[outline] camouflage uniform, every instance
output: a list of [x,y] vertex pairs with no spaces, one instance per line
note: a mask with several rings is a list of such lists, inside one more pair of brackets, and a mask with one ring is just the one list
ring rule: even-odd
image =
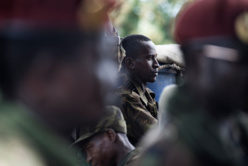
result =
[[184,155],[180,160],[183,162],[189,162],[184,165],[211,165],[234,166],[243,166],[248,165],[248,143],[247,145],[248,137],[248,118],[246,115],[239,113],[233,114],[224,125],[220,125],[220,123],[210,115],[200,106],[196,104],[196,99],[190,96],[186,89],[177,89],[173,95],[165,102],[170,103],[167,107],[167,123],[164,127],[164,132],[160,136],[160,137],[153,145],[146,149],[144,153],[141,157],[138,165],[147,166],[153,165],[154,166],[166,165],[170,163],[169,161],[170,155],[177,154],[179,159],[180,153]]
[[[125,133],[125,135],[127,131],[126,127],[126,123],[123,116],[121,112],[117,107],[113,106],[108,106],[103,116],[97,124],[92,126],[77,128],[78,132],[76,141],[71,145],[74,146],[85,140],[86,140],[99,133],[101,133],[107,130],[108,129],[112,129],[116,132],[121,133]],[[133,163],[138,157],[138,150],[134,150],[125,155],[125,157],[119,162],[118,166],[127,166]]]
[[5,102],[0,102],[0,147],[0,165],[7,165],[40,166],[58,166],[56,165],[65,166],[72,166],[76,164],[74,157],[69,153],[68,148],[64,142],[59,138],[52,133],[39,122],[39,120],[32,116],[31,117],[31,113],[13,104]]
[[146,88],[146,92],[144,93],[141,88],[137,83],[125,76],[124,83],[116,92],[121,99],[120,109],[121,107],[121,109],[127,124],[127,135],[130,141],[133,145],[136,145],[144,134],[153,124],[157,123],[157,118],[158,108],[157,103],[155,99],[155,93],[153,92],[148,88]]
[[126,127],[126,123],[123,117],[123,116],[117,107],[113,106],[107,106],[103,116],[98,122],[96,125],[78,127],[76,137],[76,141],[70,146],[73,146],[95,135],[95,134],[103,132],[110,128],[114,130],[116,132],[125,133],[127,132]]
[[132,151],[127,154],[118,164],[118,166],[129,166],[133,165],[133,164],[139,157],[139,150],[136,149]]

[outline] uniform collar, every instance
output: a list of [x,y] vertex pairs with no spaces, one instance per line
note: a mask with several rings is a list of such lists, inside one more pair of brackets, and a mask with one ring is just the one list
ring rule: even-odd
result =
[[[147,107],[149,100],[149,98],[153,98],[154,100],[155,94],[153,91],[146,87],[146,91],[145,92],[143,91],[141,86],[136,83],[137,82],[132,81],[133,84],[141,98],[141,99],[145,104]],[[147,93],[148,95],[145,94]]]
[[[123,81],[124,79],[124,84],[123,86],[128,89],[132,91],[132,93],[138,93],[138,94],[140,97],[142,101],[143,102],[144,102],[147,107],[149,100],[151,100],[155,98],[155,93],[153,91],[146,87],[146,91],[144,92],[139,84],[133,80],[125,74],[123,74],[122,77]],[[135,90],[136,92],[133,91]],[[150,98],[147,98],[148,97]]]
[[140,153],[139,149],[137,149],[139,150],[135,149],[131,151],[126,154],[121,160],[118,165],[119,166],[124,166],[129,165],[132,161],[137,159],[139,156],[139,151]]

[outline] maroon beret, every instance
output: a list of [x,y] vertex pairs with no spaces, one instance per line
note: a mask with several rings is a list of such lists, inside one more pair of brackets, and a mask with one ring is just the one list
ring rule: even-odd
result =
[[54,26],[75,27],[76,25],[76,13],[78,4],[80,0],[0,0],[0,26],[1,26],[7,22],[12,22],[14,21],[20,23],[25,22],[23,23],[28,24],[48,27],[50,26]]
[[[181,11],[176,20],[174,37],[177,43],[183,44],[187,43],[191,41],[201,39],[215,37],[233,37],[240,36],[239,32],[237,33],[237,19],[246,12],[248,12],[248,0],[196,0],[187,6]],[[247,36],[243,37],[248,39],[248,21],[246,16],[246,21],[241,20],[238,24],[245,24],[243,25],[238,25],[239,30],[242,36],[247,34]],[[243,30],[247,33],[242,33]]]

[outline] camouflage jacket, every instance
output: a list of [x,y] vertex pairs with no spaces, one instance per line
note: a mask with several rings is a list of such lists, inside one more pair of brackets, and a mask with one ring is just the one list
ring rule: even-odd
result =
[[67,144],[62,140],[58,137],[41,123],[39,119],[32,115],[32,113],[12,103],[1,101],[0,104],[0,154],[0,163],[4,163],[8,165],[31,166],[70,166],[76,165],[75,159],[72,155],[68,150]]
[[121,108],[123,114],[126,121],[127,127],[127,135],[130,141],[133,145],[136,145],[144,134],[153,124],[157,123],[157,119],[158,107],[157,103],[155,99],[155,94],[148,88],[147,87],[145,93],[142,91],[140,86],[130,79],[128,78],[124,80],[124,84],[119,88],[118,88],[116,92],[121,99],[120,109]]
[[[136,165],[149,166],[151,165],[155,166],[178,165],[195,166],[193,165],[201,166],[210,165],[233,166],[243,166],[248,165],[248,118],[245,114],[236,112],[225,121],[225,123],[221,123],[204,110],[201,105],[197,105],[196,99],[189,95],[188,91],[182,87],[176,89],[174,94],[168,99],[167,103],[166,118],[167,118],[163,133],[160,136],[153,144],[145,149],[145,151]],[[181,158],[175,162],[175,160],[171,161],[170,158]]]
[[125,156],[124,157],[119,163],[118,166],[132,166],[134,162],[138,159],[139,155],[139,151],[136,149],[130,152]]

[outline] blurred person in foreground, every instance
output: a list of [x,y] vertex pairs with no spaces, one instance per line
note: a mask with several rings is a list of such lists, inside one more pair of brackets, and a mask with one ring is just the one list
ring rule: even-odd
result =
[[72,146],[76,146],[80,149],[86,151],[87,161],[90,165],[109,166],[127,166],[132,164],[134,160],[138,159],[138,153],[133,146],[129,141],[126,134],[127,130],[126,127],[126,123],[122,114],[119,108],[114,106],[107,106],[105,111],[104,111],[103,115],[96,125],[86,126],[79,127],[77,131],[77,138]]
[[116,4],[116,0],[78,0],[78,4],[77,17],[79,25],[79,27],[83,29],[85,31],[92,31],[92,30],[96,31],[100,29],[108,36],[115,36],[116,31],[111,22],[109,18],[109,12],[110,14],[112,10],[114,10]]
[[1,54],[0,85],[2,97],[0,107],[1,107],[0,116],[0,165],[30,165],[34,166],[39,165],[63,165],[67,166],[76,164],[74,157],[68,151],[68,146],[72,130],[76,125],[91,124],[98,120],[101,115],[104,104],[104,89],[107,84],[104,80],[108,74],[107,70],[102,70],[102,56],[100,56],[99,36],[97,30],[92,32],[88,31],[84,32],[78,29],[78,24],[75,13],[78,9],[78,1],[31,1],[27,3],[16,0],[0,1],[0,50]]
[[248,40],[247,18],[248,6],[248,1],[244,0],[200,0],[191,3],[182,10],[176,21],[175,36],[175,40],[182,45],[182,49],[187,67],[187,80],[184,86],[173,89],[174,93],[165,101],[166,109],[166,123],[160,137],[155,139],[155,143],[146,148],[140,159],[135,165],[172,166],[215,165],[230,166],[243,166],[248,165],[248,146],[247,142],[248,138],[248,120],[246,115],[238,110],[244,100],[244,89],[247,85],[247,72],[248,58],[247,54]]
[[156,58],[157,54],[154,43],[148,38],[142,35],[131,35],[126,37],[122,40],[121,45],[125,51],[126,55],[122,62],[122,67],[121,73],[123,77],[122,78],[121,86],[115,92],[120,96],[121,100],[120,107],[121,109],[127,124],[127,134],[130,141],[133,145],[136,145],[144,134],[153,124],[157,123],[157,109],[158,111],[157,103],[155,99],[155,94],[147,86],[147,82],[155,82],[156,78],[158,74],[158,69],[159,65]]

